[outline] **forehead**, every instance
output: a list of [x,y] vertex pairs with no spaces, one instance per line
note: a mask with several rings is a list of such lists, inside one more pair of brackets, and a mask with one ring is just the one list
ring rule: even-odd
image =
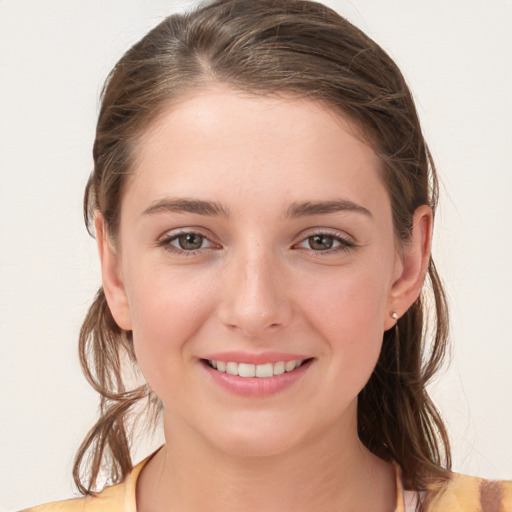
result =
[[328,200],[330,194],[338,198],[340,194],[371,195],[378,187],[383,193],[383,187],[380,177],[380,160],[369,145],[363,141],[357,126],[346,118],[317,101],[287,97],[249,95],[222,85],[217,85],[193,93],[170,105],[158,116],[138,140],[133,174],[127,188],[149,196],[168,194],[181,196],[202,193],[216,194],[233,198],[235,194],[251,193],[255,197],[266,192],[268,201],[279,189],[280,196],[293,200],[304,200],[305,196],[312,200]]

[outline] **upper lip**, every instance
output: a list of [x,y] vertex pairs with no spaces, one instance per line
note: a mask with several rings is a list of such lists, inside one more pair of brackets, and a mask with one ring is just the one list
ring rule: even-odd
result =
[[230,351],[228,352],[211,353],[201,358],[202,359],[217,361],[231,362],[251,364],[260,365],[259,364],[293,361],[309,359],[311,356],[303,354],[299,354],[276,352],[250,353],[244,352]]

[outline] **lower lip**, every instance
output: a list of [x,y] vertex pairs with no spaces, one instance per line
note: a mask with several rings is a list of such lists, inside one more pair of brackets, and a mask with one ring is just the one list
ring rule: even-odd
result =
[[280,392],[288,388],[300,380],[311,365],[312,361],[311,359],[297,368],[290,372],[286,372],[280,375],[276,375],[272,377],[242,377],[215,370],[203,361],[200,362],[212,380],[220,386],[230,392],[237,395],[247,397],[266,397]]

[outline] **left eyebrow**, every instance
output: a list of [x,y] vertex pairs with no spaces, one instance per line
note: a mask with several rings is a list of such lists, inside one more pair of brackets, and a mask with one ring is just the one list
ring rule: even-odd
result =
[[349,200],[341,199],[337,200],[315,202],[292,203],[286,213],[286,217],[300,217],[313,215],[326,214],[340,212],[353,212],[363,214],[372,218],[371,212],[366,208]]

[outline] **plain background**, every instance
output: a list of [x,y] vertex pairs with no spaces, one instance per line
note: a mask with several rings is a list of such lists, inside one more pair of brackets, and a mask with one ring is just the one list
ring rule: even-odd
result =
[[[77,359],[77,335],[83,316],[100,282],[95,243],[87,236],[81,217],[82,190],[92,166],[91,150],[102,80],[122,53],[165,15],[196,3],[167,0],[0,0],[0,512],[72,496],[71,468],[74,452],[96,415],[97,401],[81,374]],[[434,254],[451,299],[453,351],[452,364],[430,388],[450,428],[455,470],[497,478],[512,478],[512,408],[510,402],[512,383],[512,2],[508,0],[432,0],[425,2],[409,0],[335,0],[327,2],[378,41],[399,64],[413,90],[427,137],[444,185],[437,222]]]

